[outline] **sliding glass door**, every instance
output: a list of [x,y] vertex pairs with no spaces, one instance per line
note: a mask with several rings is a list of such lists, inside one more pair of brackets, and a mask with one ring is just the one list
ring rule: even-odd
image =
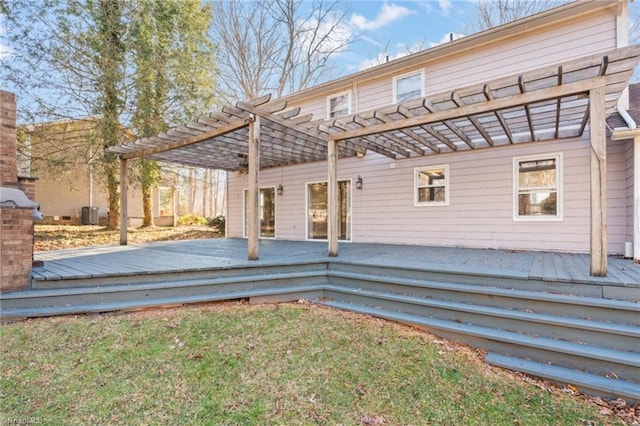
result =
[[[259,201],[260,231],[260,238],[275,238],[275,222],[276,218],[275,213],[275,187],[260,188]],[[247,237],[247,229],[248,223],[247,216],[248,190],[244,190],[244,236]]]
[[[307,190],[307,239],[312,240],[324,240],[328,239],[328,195],[327,182],[308,183]],[[343,241],[351,239],[351,184],[350,180],[338,181],[338,196],[339,210],[338,214],[339,228],[338,238]]]

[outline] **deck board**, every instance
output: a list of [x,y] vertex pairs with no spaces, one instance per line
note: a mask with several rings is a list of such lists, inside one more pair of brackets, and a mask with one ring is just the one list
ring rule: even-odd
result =
[[[35,253],[35,259],[44,261],[44,266],[34,268],[32,276],[34,280],[56,280],[74,277],[96,277],[214,269],[236,267],[293,264],[308,262],[328,262],[326,243],[265,240],[260,241],[260,260],[248,261],[246,239],[205,239],[196,240],[137,244],[126,246],[106,246]],[[467,274],[480,273],[501,276],[523,277],[534,280],[573,282],[615,285],[640,286],[640,265],[614,256],[609,256],[609,273],[607,277],[590,277],[589,272],[589,255],[561,253],[398,245],[350,243],[340,245],[339,256],[330,261],[453,272]]]

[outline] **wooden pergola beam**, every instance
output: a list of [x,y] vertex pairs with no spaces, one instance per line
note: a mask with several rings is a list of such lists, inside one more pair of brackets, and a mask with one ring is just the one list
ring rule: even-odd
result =
[[152,147],[138,151],[120,154],[120,158],[126,160],[128,159],[139,158],[173,150],[195,144],[230,133],[248,125],[249,120],[239,120],[219,127],[213,130],[172,142],[169,142],[160,146]]
[[576,82],[513,95],[480,103],[471,104],[456,108],[434,112],[430,114],[411,117],[404,120],[398,120],[392,123],[385,123],[373,125],[365,128],[346,131],[332,135],[337,140],[343,140],[391,131],[400,130],[404,128],[416,127],[468,116],[494,112],[509,108],[520,107],[528,104],[586,92],[595,87],[605,86],[605,77],[595,77]]
[[248,250],[248,260],[259,260],[259,255],[260,216],[259,215],[259,192],[260,146],[260,116],[255,116],[249,123],[248,176],[247,228]]
[[[531,140],[532,142],[536,140],[534,127],[529,104],[527,102],[524,106],[525,113],[527,120],[528,127],[530,132]],[[518,86],[521,94],[525,94],[527,92],[524,80],[522,74],[518,78]]]
[[338,198],[338,185],[337,170],[338,166],[337,161],[338,157],[337,153],[338,141],[330,139],[328,142],[328,154],[327,158],[328,168],[328,207],[328,216],[327,220],[328,232],[328,252],[329,256],[334,257],[338,256],[338,236],[339,228],[338,211],[339,207]]
[[[468,145],[471,149],[475,148],[475,147],[471,140],[453,123],[449,120],[442,120],[442,123],[461,140]],[[437,112],[434,105],[427,99],[423,99],[423,107],[431,113]]]
[[[456,145],[443,136],[439,132],[428,125],[419,126],[432,136],[442,143],[448,147],[453,151],[456,151],[457,149]],[[416,117],[417,116],[413,113],[406,107],[402,105],[398,105],[397,112],[402,115],[406,118]],[[434,147],[438,150],[434,152],[440,152],[440,149],[434,145]]]
[[[481,135],[485,140],[489,146],[494,146],[494,142],[492,138],[486,130],[478,120],[473,116],[468,116],[467,118]],[[456,105],[458,107],[464,106],[464,103],[458,94],[453,91],[451,95],[452,100]]]
[[[494,114],[498,120],[510,144],[514,144],[514,139],[507,123],[504,117],[500,111],[494,111]],[[485,84],[483,88],[483,93],[487,101],[491,101],[495,99],[494,98],[491,92],[489,85]]]
[[606,131],[605,108],[605,87],[596,87],[589,90],[590,104],[589,102],[590,139],[591,199],[591,218],[590,222],[591,232],[590,244],[591,268],[591,276],[607,276],[607,218],[606,214],[607,204],[606,182],[607,178],[606,165]]
[[126,159],[121,159],[120,162],[120,245],[127,245],[128,208],[127,204],[128,194],[128,173],[127,167],[128,167]]
[[326,143],[327,141],[321,137],[321,135],[317,133],[298,126],[297,125],[270,113],[261,111],[261,109],[244,102],[237,102],[237,107],[253,114],[256,116],[262,116],[266,120],[280,125],[288,129],[305,135],[320,143]]
[[[426,153],[423,149],[416,145],[412,143],[405,141],[398,137],[394,135],[388,133],[383,136],[391,138],[393,140],[397,143],[421,155],[425,155]],[[422,138],[414,132],[410,130],[404,130],[401,132],[408,136],[414,140],[422,143],[426,142],[425,146],[428,146],[431,150],[432,146],[428,141]],[[379,111],[374,111],[374,117],[382,122],[392,122],[393,120],[385,114]]]

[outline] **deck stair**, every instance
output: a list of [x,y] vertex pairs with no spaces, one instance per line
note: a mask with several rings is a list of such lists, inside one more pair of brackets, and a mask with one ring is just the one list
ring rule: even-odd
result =
[[482,275],[467,276],[406,269],[399,274],[387,267],[365,267],[331,264],[328,273],[328,283],[321,301],[324,305],[424,327],[437,335],[488,350],[486,361],[491,364],[523,372],[564,384],[571,384],[586,393],[625,399],[636,402],[640,400],[640,304],[631,301],[615,300],[529,290],[525,288],[541,288],[517,277]]
[[33,317],[90,313],[100,313],[157,306],[168,306],[226,300],[244,299],[254,297],[271,297],[282,301],[297,300],[302,298],[313,299],[320,297],[326,282],[326,263],[311,263],[295,267],[289,266],[262,268],[231,268],[222,270],[194,271],[111,277],[101,277],[97,279],[70,279],[58,284],[58,288],[51,288],[50,282],[46,285],[36,283],[35,288],[30,290],[2,294],[0,298],[1,318],[3,323]]
[[505,275],[491,271],[484,273],[403,268],[334,261],[253,267],[243,266],[206,270],[96,277],[89,279],[35,282],[32,290],[0,294],[0,313],[3,321],[40,316],[105,312],[156,306],[174,305],[222,300],[247,299],[255,303],[304,299],[330,307],[358,312],[422,327],[438,335],[488,350],[487,362],[565,384],[570,383],[584,392],[640,402],[640,304],[634,301],[606,299],[598,287],[566,282],[532,282],[531,278]]

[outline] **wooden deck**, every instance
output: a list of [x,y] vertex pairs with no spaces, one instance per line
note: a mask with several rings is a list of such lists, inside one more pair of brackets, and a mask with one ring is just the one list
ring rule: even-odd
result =
[[629,260],[610,257],[610,276],[603,278],[589,277],[589,255],[368,244],[341,244],[339,257],[328,257],[326,243],[265,240],[260,243],[260,260],[247,261],[247,240],[233,239],[210,239],[64,250],[37,254],[35,259],[44,261],[44,266],[33,269],[32,289],[0,294],[0,322],[42,316],[96,313],[227,300],[247,300],[251,303],[287,302],[301,300],[419,326],[437,335],[466,343],[488,351],[486,362],[578,387],[582,392],[640,402],[640,266]]
[[[593,277],[589,275],[589,256],[584,254],[432,247],[376,244],[342,243],[338,257],[328,257],[326,243],[262,240],[260,246],[260,260],[247,261],[247,241],[242,239],[204,239],[196,240],[95,247],[36,253],[34,259],[44,261],[44,266],[35,268],[32,275],[34,288],[46,282],[48,288],[55,287],[55,281],[177,272],[188,272],[207,271],[231,268],[292,265],[316,262],[353,263],[361,265],[371,265],[413,270],[423,270],[471,275],[476,274],[530,280],[532,286],[551,284],[549,291],[554,292],[554,284],[561,293],[564,284],[592,285],[604,289],[604,297],[619,298],[615,295],[623,291],[622,299],[640,300],[640,266],[629,260],[611,256],[609,260],[609,273],[607,277]],[[580,295],[579,287],[571,287],[570,291]],[[595,296],[591,293],[583,295]]]

